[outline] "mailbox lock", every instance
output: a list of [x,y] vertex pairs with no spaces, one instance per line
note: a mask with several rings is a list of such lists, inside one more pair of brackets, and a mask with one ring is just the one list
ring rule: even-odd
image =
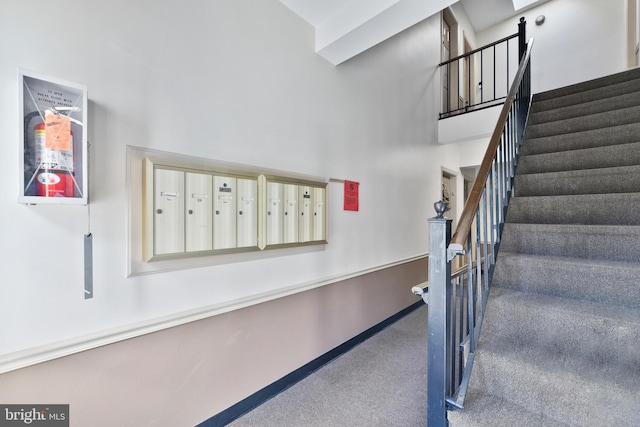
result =
[[161,209],[157,209],[156,212],[158,214],[162,214],[163,212],[163,210]]
[[193,214],[193,210],[189,209],[188,214],[191,214],[189,215]]

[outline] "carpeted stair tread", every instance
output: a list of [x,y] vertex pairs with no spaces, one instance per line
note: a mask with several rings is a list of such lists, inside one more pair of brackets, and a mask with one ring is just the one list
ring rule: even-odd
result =
[[520,151],[521,155],[527,155],[548,153],[617,145],[640,142],[640,120],[636,123],[627,124],[612,127],[558,135],[536,138],[526,138],[525,142]]
[[496,264],[491,287],[506,288],[526,292],[546,294],[557,297],[571,296],[577,300],[588,301],[604,305],[632,308],[640,307],[640,289],[638,285],[640,274],[640,264],[636,261],[623,261],[598,259],[590,260],[565,256],[548,256],[503,252],[501,248]]
[[[640,426],[640,407],[638,403],[640,396],[639,379],[636,372],[630,372],[633,380],[622,383],[607,378],[613,368],[605,365],[599,369],[591,364],[586,365],[577,362],[571,358],[571,354],[555,354],[530,346],[523,348],[501,348],[497,351],[493,351],[490,345],[485,346],[481,341],[479,351],[476,355],[471,381],[476,382],[487,393],[495,395],[535,413],[544,413],[547,417],[576,426]],[[474,411],[473,404],[465,405],[465,410]],[[515,377],[518,381],[510,381]]]
[[[475,427],[519,426],[567,427],[569,424],[548,418],[543,411],[536,413],[530,411],[523,407],[499,397],[485,393],[486,394],[472,394],[467,397],[464,410],[449,411],[448,418],[452,427],[471,425]],[[465,409],[473,407],[473,411]]]
[[[482,360],[486,361],[497,355],[499,358],[508,357],[522,362],[531,364],[554,375],[557,371],[566,372],[582,377],[587,382],[594,384],[602,384],[604,388],[616,387],[620,391],[640,393],[640,377],[637,359],[628,359],[628,363],[619,363],[608,360],[602,359],[602,355],[607,353],[605,348],[600,349],[602,354],[591,359],[575,357],[579,347],[571,349],[567,352],[561,352],[553,346],[542,345],[538,347],[517,345],[517,341],[513,341],[511,346],[506,346],[506,341],[491,341],[481,340],[479,349],[482,353]],[[579,329],[572,329],[578,334],[583,332]],[[627,345],[627,350],[633,349],[633,345]],[[496,367],[499,372],[500,367]]]
[[560,196],[542,196],[520,197],[513,198],[510,202],[506,222],[523,223],[556,224],[624,225],[640,225],[640,193],[614,193],[612,194],[570,195]]
[[536,112],[530,113],[527,124],[530,125],[535,125],[580,117],[640,105],[640,87],[637,91],[614,97],[599,99],[579,104],[550,109],[546,109]]
[[595,169],[563,170],[564,171],[523,174],[517,174],[515,178],[515,191],[516,197],[565,195],[636,192],[640,190],[640,164],[628,166],[599,168]]
[[535,103],[531,108],[530,113],[536,113],[540,111],[550,110],[560,108],[586,103],[602,99],[613,98],[640,90],[640,79],[637,78],[626,81],[589,89],[584,87],[578,92],[546,99],[539,95],[534,95],[533,99]]
[[518,162],[518,175],[525,174],[601,168],[606,168],[624,166],[640,165],[640,142],[633,143],[580,149],[550,153],[527,155],[521,155]]
[[[500,288],[491,288],[492,298],[486,309],[484,321],[492,327],[484,331],[481,341],[481,349],[485,350],[489,347],[496,353],[506,354],[513,348],[534,349],[547,355],[560,356],[564,354],[571,365],[581,365],[599,381],[613,380],[629,387],[640,386],[640,360],[637,356],[640,352],[640,311],[635,308],[623,308],[572,299]],[[570,365],[563,369],[571,369]]]
[[633,123],[637,122],[640,115],[640,106],[637,105],[632,107],[624,108],[588,115],[557,121],[527,126],[525,133],[525,138],[536,138],[556,135],[565,134],[610,127]]
[[612,92],[612,87],[621,83],[632,81],[640,78],[640,67],[631,69],[594,79],[555,89],[535,94],[533,100],[538,104],[542,104],[542,102],[551,99],[555,99],[599,89],[603,91],[598,96],[605,98]]
[[500,248],[500,255],[541,255],[563,257],[574,257],[595,260],[599,259],[604,260],[637,262],[640,258],[640,226],[623,226],[613,225],[607,226],[595,225],[535,224],[505,223]]

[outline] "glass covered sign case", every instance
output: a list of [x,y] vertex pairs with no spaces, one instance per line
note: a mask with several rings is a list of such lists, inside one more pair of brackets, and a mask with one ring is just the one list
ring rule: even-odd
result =
[[87,91],[86,86],[54,78],[19,68],[18,73],[19,82],[20,138],[20,152],[21,169],[18,201],[27,204],[86,204],[88,187],[87,154]]

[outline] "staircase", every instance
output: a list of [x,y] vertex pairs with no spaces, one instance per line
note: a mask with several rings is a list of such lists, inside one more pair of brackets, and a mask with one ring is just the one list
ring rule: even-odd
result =
[[640,72],[639,68],[607,77],[535,95],[533,101],[515,179],[515,196],[510,203],[464,410],[448,412],[451,426],[640,426]]

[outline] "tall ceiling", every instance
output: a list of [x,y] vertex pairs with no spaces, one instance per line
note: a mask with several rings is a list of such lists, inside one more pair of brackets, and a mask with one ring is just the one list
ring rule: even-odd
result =
[[[345,61],[369,48],[454,4],[457,0],[279,0],[286,6],[313,26],[316,32],[316,52],[335,65]],[[533,7],[550,0],[460,0],[476,31],[480,31]]]

